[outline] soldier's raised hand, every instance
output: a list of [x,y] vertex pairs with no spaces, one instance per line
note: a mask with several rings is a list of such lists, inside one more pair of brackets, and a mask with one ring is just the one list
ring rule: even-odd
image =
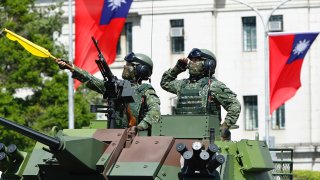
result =
[[70,69],[71,66],[72,68],[72,64],[68,61],[63,59],[57,59],[56,61],[60,69],[64,70],[65,69]]
[[176,66],[179,70],[183,72],[184,71],[186,71],[188,64],[189,59],[187,58],[181,58],[177,61]]

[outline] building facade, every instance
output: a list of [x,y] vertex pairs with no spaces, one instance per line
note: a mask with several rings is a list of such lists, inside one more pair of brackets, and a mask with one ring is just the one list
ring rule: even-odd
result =
[[[320,31],[320,0],[293,0],[287,2],[273,12],[269,22],[265,27],[262,20],[269,16],[273,9],[284,1],[276,0],[248,0],[243,2],[255,8],[257,12],[236,0],[134,0],[130,9],[126,24],[119,41],[117,61],[110,66],[116,75],[121,77],[122,68],[124,63],[122,59],[126,53],[133,51],[146,54],[153,58],[154,68],[151,83],[155,88],[161,100],[161,114],[171,114],[176,99],[175,95],[165,92],[160,86],[161,77],[164,71],[174,66],[178,59],[186,56],[192,48],[205,48],[213,51],[217,58],[216,77],[223,82],[235,92],[242,106],[242,111],[237,122],[240,128],[232,131],[232,140],[253,139],[258,131],[261,140],[265,135],[265,94],[266,76],[265,69],[266,65],[265,50],[265,32],[267,27],[270,32],[297,32]],[[288,101],[273,114],[269,125],[270,145],[277,147],[287,147],[294,148],[294,169],[320,170],[320,154],[319,150],[320,144],[320,94],[320,79],[320,38],[318,37],[313,44],[304,60],[301,72],[301,87],[293,98]],[[68,46],[68,25],[63,26],[63,33],[59,40]],[[66,19],[69,14],[66,0],[64,6]],[[185,73],[177,77],[182,78],[189,76]],[[50,1],[42,1],[42,5]]]

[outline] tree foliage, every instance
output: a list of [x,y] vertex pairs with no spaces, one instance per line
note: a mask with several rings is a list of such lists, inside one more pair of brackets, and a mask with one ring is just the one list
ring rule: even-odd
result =
[[294,170],[293,173],[293,179],[298,180],[318,180],[320,177],[320,172],[318,171],[301,170],[300,170]]
[[[53,126],[57,126],[62,129],[68,127],[68,89],[67,74],[59,69],[56,63],[48,58],[40,58],[32,55],[16,42],[11,41],[4,36],[0,36],[0,116],[23,125],[45,133],[49,132]],[[67,54],[64,47],[55,42],[53,34],[60,34],[62,27],[62,15],[61,4],[54,5],[49,7],[36,7],[33,0],[0,0],[0,29],[6,28],[47,49],[56,57],[61,57]],[[89,112],[89,103],[84,97],[84,93],[80,91],[75,93],[75,127],[78,128],[88,125],[95,115]],[[0,125],[0,142],[8,145],[12,143],[17,144],[20,149],[29,150],[35,142]],[[29,96],[23,97],[18,96],[19,92],[30,92]]]

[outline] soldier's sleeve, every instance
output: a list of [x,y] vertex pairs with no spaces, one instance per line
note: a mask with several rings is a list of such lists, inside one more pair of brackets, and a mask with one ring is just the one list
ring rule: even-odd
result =
[[160,100],[156,93],[154,89],[148,89],[144,94],[146,103],[147,105],[147,111],[145,116],[143,120],[151,124],[159,122],[161,113],[160,110]]
[[224,84],[222,82],[216,81],[217,82],[213,83],[210,89],[212,90],[214,96],[219,102],[227,112],[224,122],[228,124],[229,126],[236,123],[237,120],[241,111],[241,107],[240,103],[237,98],[235,93],[233,92]]
[[101,80],[95,77],[86,71],[79,68],[75,66],[74,69],[74,71],[72,73],[72,78],[74,78],[85,84],[88,88],[102,94],[104,93],[105,89],[103,80]]
[[162,78],[160,84],[163,89],[174,94],[176,94],[178,93],[181,86],[182,80],[176,80],[177,76],[179,73],[173,68],[164,72],[164,75],[163,73]]

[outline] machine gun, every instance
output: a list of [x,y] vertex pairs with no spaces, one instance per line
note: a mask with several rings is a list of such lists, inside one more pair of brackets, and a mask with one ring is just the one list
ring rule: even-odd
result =
[[115,128],[115,108],[116,106],[120,106],[129,103],[134,102],[133,95],[133,90],[131,86],[131,83],[127,80],[121,80],[114,76],[105,60],[105,59],[98,45],[98,44],[97,40],[93,37],[92,38],[93,42],[98,52],[98,59],[95,61],[104,79],[104,81],[105,91],[103,95],[103,99],[107,100],[107,106],[99,105],[92,105],[91,107],[91,111],[94,112],[99,112],[106,113],[108,117],[109,122],[108,124],[108,128]]

